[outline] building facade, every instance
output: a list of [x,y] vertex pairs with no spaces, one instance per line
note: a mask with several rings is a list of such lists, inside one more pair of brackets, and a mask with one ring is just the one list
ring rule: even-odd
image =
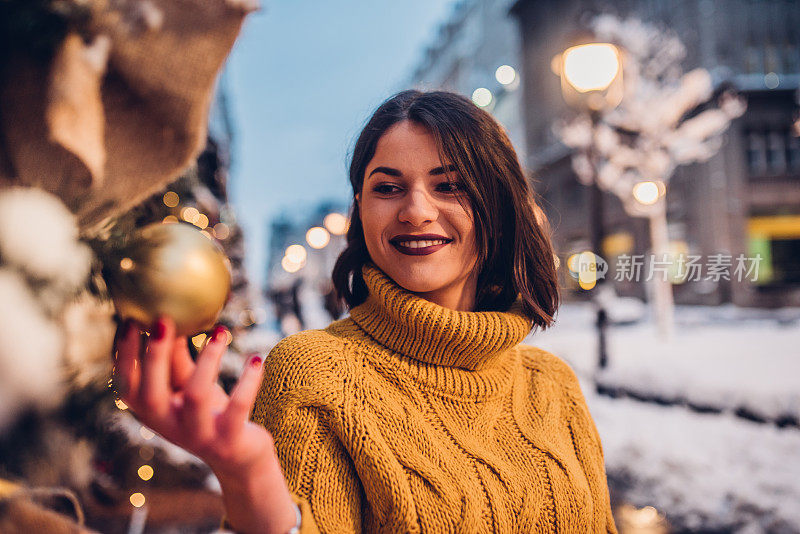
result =
[[[702,277],[673,286],[676,302],[688,304],[717,304],[729,302],[743,306],[776,307],[800,304],[800,134],[797,91],[800,80],[800,2],[793,0],[625,0],[610,2],[564,0],[518,0],[510,9],[517,21],[521,38],[520,58],[527,165],[553,227],[555,245],[561,258],[589,248],[588,221],[589,189],[579,183],[571,168],[571,153],[555,136],[552,125],[568,112],[561,93],[559,78],[551,72],[551,59],[572,44],[570,40],[598,14],[609,13],[623,17],[632,16],[675,32],[687,47],[684,72],[700,66],[709,70],[716,83],[730,83],[747,99],[748,109],[725,133],[721,150],[709,161],[677,168],[668,185],[667,196],[669,239],[676,248],[707,259],[714,255],[760,257],[757,276],[736,277],[731,267],[726,277]],[[607,258],[648,253],[650,242],[646,220],[627,217],[617,197],[604,193],[606,237],[601,255]],[[614,281],[619,293],[646,297],[645,284]]]
[[[485,107],[505,128],[515,148],[524,160],[525,140],[519,72],[520,39],[515,20],[509,16],[510,0],[461,0],[455,4],[451,15],[439,28],[436,40],[426,50],[422,60],[411,76],[411,85],[424,90],[449,90],[471,98],[477,89],[487,90],[491,97]],[[505,83],[498,81],[497,69],[502,66],[512,67],[513,71],[506,69],[507,77],[512,72],[516,73],[513,78],[504,79]]]

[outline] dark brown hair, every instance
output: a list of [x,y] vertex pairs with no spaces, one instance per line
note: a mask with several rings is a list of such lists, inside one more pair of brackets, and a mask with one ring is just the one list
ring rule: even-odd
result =
[[[353,150],[349,172],[354,198],[362,189],[366,167],[373,158],[378,141],[386,131],[399,122],[408,120],[427,128],[435,138],[443,163],[452,164],[463,182],[471,205],[475,224],[479,267],[475,311],[506,311],[519,295],[526,313],[535,325],[545,328],[551,324],[559,303],[558,286],[554,254],[544,216],[536,204],[535,195],[527,181],[508,136],[491,115],[460,95],[443,91],[425,92],[409,90],[399,93],[385,101],[374,113],[360,134]],[[353,200],[346,247],[335,264],[332,277],[337,292],[351,308],[363,303],[369,294],[361,273],[362,266],[371,259],[367,250],[358,204]]]

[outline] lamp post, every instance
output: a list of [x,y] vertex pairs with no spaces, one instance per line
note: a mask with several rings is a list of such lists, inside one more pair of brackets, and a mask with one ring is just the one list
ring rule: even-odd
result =
[[[623,94],[621,61],[618,49],[614,45],[607,43],[590,43],[571,47],[554,58],[553,68],[560,75],[562,94],[566,102],[574,108],[589,114],[594,132],[603,112],[615,108],[620,102]],[[595,303],[597,307],[596,325],[598,334],[598,368],[606,367],[608,360],[606,342],[607,312],[598,296],[599,288],[606,278],[597,276],[597,257],[601,254],[604,235],[604,216],[602,192],[597,182],[597,162],[593,147],[594,143],[589,142],[586,155],[592,174],[590,194],[590,234],[592,250],[595,255],[594,269],[595,275]]]

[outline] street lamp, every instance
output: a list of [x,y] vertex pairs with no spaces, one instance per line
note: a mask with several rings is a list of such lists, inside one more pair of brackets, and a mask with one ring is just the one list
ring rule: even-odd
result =
[[[619,50],[613,45],[608,43],[587,43],[568,48],[562,53],[553,58],[552,68],[560,76],[562,93],[567,104],[590,115],[593,133],[599,121],[601,113],[614,108],[621,102],[623,94],[622,69]],[[602,193],[597,180],[597,164],[593,143],[589,143],[586,156],[592,171],[590,206],[591,236],[592,251],[597,255],[601,254],[604,234]],[[603,369],[607,364],[606,334],[607,314],[599,296],[599,288],[606,278],[597,276],[598,263],[594,262],[594,272],[595,279],[594,290],[597,309],[598,351],[598,366]]]
[[583,111],[596,114],[615,107],[621,102],[623,94],[621,59],[618,50],[614,45],[607,43],[590,43],[571,47],[555,58],[558,63],[553,67],[561,77],[562,94],[569,105]]

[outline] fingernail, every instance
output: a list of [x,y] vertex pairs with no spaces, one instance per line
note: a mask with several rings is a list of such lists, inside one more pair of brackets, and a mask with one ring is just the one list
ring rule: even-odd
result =
[[259,356],[253,356],[250,360],[249,362],[250,366],[255,367],[259,367],[263,361],[261,357]]
[[220,341],[224,335],[226,335],[227,330],[224,326],[220,325],[218,325],[214,330],[212,337],[212,338],[214,342]]
[[166,334],[166,324],[163,318],[159,318],[155,324],[155,332],[154,330],[155,339],[160,341],[164,339]]

